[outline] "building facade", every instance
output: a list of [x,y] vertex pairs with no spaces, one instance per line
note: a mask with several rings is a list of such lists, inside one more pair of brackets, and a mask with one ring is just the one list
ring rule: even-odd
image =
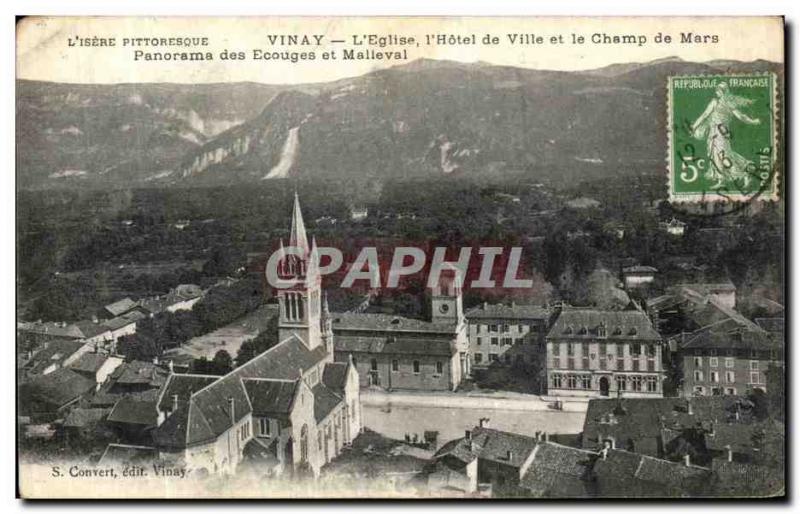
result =
[[514,363],[534,363],[542,351],[550,317],[550,309],[531,305],[518,305],[514,303],[510,305],[484,303],[469,310],[465,314],[468,324],[469,349],[474,367],[486,367],[492,365],[510,365]]
[[565,307],[557,317],[547,336],[547,374],[548,394],[553,396],[644,397],[659,397],[663,395],[662,382],[665,375],[662,360],[662,339],[644,312],[638,310],[620,311],[606,311]]

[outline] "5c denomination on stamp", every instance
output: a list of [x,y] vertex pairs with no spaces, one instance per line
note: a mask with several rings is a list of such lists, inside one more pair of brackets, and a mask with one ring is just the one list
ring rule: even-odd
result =
[[772,73],[682,76],[668,78],[669,154],[669,197],[672,202],[746,201],[757,199],[778,200],[778,191],[776,113],[776,76]]

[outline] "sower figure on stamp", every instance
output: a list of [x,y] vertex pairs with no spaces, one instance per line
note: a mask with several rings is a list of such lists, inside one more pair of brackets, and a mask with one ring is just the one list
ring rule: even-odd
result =
[[717,181],[712,188],[720,188],[727,175],[730,179],[743,181],[743,187],[748,187],[750,180],[749,172],[755,169],[755,165],[749,160],[732,149],[730,126],[733,117],[748,125],[756,125],[760,123],[759,118],[752,118],[739,110],[742,107],[752,104],[753,100],[738,96],[731,93],[727,83],[722,82],[716,86],[715,95],[704,111],[692,125],[692,135],[697,139],[706,138],[708,155],[710,162],[708,173],[711,178]]

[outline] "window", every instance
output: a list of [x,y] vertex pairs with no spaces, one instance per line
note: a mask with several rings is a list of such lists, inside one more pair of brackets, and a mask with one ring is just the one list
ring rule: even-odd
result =
[[701,367],[702,367],[702,357],[694,357],[694,367],[698,368]]
[[567,355],[569,356],[573,356],[575,352],[574,351],[574,343],[567,343]]
[[710,357],[709,360],[709,366],[712,367],[718,367],[718,357]]
[[504,337],[503,340],[503,344],[506,345],[511,345],[513,341],[514,340],[510,337]]
[[552,352],[553,356],[559,356],[560,354],[560,343],[552,343]]
[[632,389],[634,391],[642,391],[643,377],[641,376],[636,375],[631,377]]
[[728,357],[726,357],[725,360],[725,367],[728,368],[734,368],[735,364],[735,362],[734,358]]
[[751,372],[750,375],[750,382],[753,384],[760,384],[760,373],[758,372]]
[[443,364],[441,361],[437,361],[436,363],[435,370],[436,368],[436,373],[440,375],[443,373]]
[[655,358],[656,356],[656,345],[652,344],[650,344],[646,346],[646,348],[648,357]]
[[647,365],[647,370],[653,372],[651,371],[655,371],[655,360],[653,359],[649,359]]
[[641,344],[637,343],[635,343],[631,345],[631,349],[630,351],[631,355],[637,355],[635,356],[641,355]]
[[567,360],[567,368],[571,370],[575,369],[575,360],[573,357],[569,357]]
[[498,354],[494,353],[490,353],[489,356],[489,360],[492,362],[497,362],[498,360]]
[[562,376],[559,374],[553,374],[551,378],[552,387],[555,388],[561,388],[562,386]]
[[711,371],[709,377],[710,377],[710,381],[714,383],[718,383],[719,381],[719,373],[716,371]]
[[574,375],[568,375],[567,378],[567,388],[570,389],[576,389],[577,387],[577,377]]
[[657,392],[657,378],[653,376],[648,376],[646,379],[647,392]]
[[717,356],[717,350],[715,349],[710,349],[709,352],[709,356]]
[[702,386],[695,386],[693,390],[693,393],[696,395],[703,395],[705,391],[704,387]]
[[481,337],[477,337],[476,340],[476,345],[480,346],[482,343],[482,339]]
[[754,361],[750,361],[750,370],[753,371],[759,370],[759,362],[756,360],[752,360]]
[[583,357],[589,357],[589,344],[587,343],[588,344],[583,344],[581,345],[582,349],[582,353]]
[[395,372],[399,371],[399,364],[398,360],[392,360],[391,368],[393,372]]
[[475,353],[474,355],[475,363],[479,364],[482,363],[483,359],[483,354],[481,353]]
[[552,368],[557,369],[561,367],[560,358],[554,358],[552,361]]
[[616,384],[618,391],[625,391],[627,388],[627,384],[626,377],[624,376],[617,376],[616,379]]
[[517,326],[518,330],[518,332],[522,333],[524,330],[524,326],[520,324],[520,325]]
[[624,345],[622,344],[617,344],[616,347],[616,353],[618,358],[623,358],[624,356]]
[[498,338],[496,337],[492,337],[491,340],[491,345],[498,345]]
[[503,333],[509,332],[509,325],[507,324],[503,324],[502,327],[502,332],[505,332]]
[[633,371],[640,371],[640,362],[638,358],[636,358],[632,360],[632,366]]
[[412,362],[413,367],[413,371],[415,374],[419,374],[420,372],[420,362],[416,360]]
[[616,367],[617,370],[624,370],[625,366],[625,362],[623,358],[617,358],[617,362]]
[[586,389],[587,390],[591,389],[591,376],[589,375],[582,375],[581,380],[581,385],[582,389]]
[[476,327],[476,333],[481,333],[483,325],[479,324],[477,324]]
[[726,388],[726,394],[731,395],[736,395],[736,389],[734,388]]
[[373,358],[372,360],[371,358],[370,365],[371,371],[378,371],[378,365],[377,360]]
[[697,370],[695,371],[694,372],[694,381],[699,382],[703,381],[703,372],[698,370]]
[[730,384],[735,383],[735,372],[731,371],[726,371],[725,376],[726,380],[727,381],[725,382]]
[[263,437],[268,437],[271,435],[269,419],[265,418],[259,418],[259,435]]
[[489,326],[489,331],[494,333],[498,332],[498,325],[494,324],[490,325]]

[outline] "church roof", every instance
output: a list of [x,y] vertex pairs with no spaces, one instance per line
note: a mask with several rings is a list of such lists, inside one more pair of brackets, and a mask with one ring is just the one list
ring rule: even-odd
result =
[[276,379],[285,380],[295,380],[299,378],[299,369],[306,371],[320,363],[326,356],[326,348],[321,345],[310,351],[297,336],[291,336],[232,372],[244,378]]
[[372,313],[332,313],[332,325],[334,332],[338,330],[400,332],[414,332],[455,335],[455,323],[438,323],[388,314]]
[[299,381],[292,381],[257,379],[245,379],[244,384],[251,401],[254,416],[277,417],[285,417],[290,413],[293,405],[296,393],[300,383]]

